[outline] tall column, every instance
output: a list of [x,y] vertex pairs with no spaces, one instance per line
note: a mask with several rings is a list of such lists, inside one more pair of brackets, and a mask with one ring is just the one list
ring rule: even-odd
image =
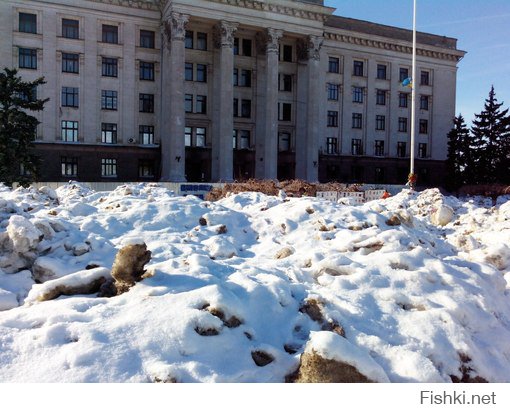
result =
[[320,107],[323,88],[321,86],[320,49],[323,42],[323,37],[311,35],[298,43],[298,57],[300,61],[298,68],[298,106],[296,128],[296,177],[302,179],[313,182],[318,180],[318,150],[320,138],[321,122],[325,122],[325,119],[320,119]]
[[268,28],[264,33],[260,32],[257,36],[257,49],[260,54],[265,54],[265,59],[261,60],[263,64],[258,71],[258,77],[259,97],[262,101],[257,103],[257,121],[258,125],[256,139],[256,167],[255,176],[260,179],[277,179],[278,155],[278,77],[279,73],[278,68],[279,39],[284,35],[282,30]]
[[162,86],[161,97],[162,103],[161,116],[162,120],[161,133],[161,181],[185,182],[185,149],[184,134],[185,122],[184,89],[185,47],[184,48],[185,28],[189,16],[175,12],[171,12],[169,17],[164,20],[162,31],[163,42],[162,47]]
[[213,181],[231,182],[233,178],[233,70],[233,52],[234,34],[237,28],[238,24],[233,22],[221,21],[214,27],[214,44],[215,48],[214,59],[213,93],[214,99],[213,120],[212,143],[212,162],[211,175]]

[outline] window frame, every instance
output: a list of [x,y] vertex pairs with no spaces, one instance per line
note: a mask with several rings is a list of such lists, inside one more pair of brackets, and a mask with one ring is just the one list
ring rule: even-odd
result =
[[[61,120],[61,141],[64,142],[78,142],[79,125],[78,121],[66,120]],[[68,137],[71,136],[70,140]]]
[[[38,17],[36,13],[19,12],[18,17],[18,31],[22,33],[37,34],[37,17]],[[30,20],[33,18],[33,21]]]
[[[18,47],[18,68],[23,69],[38,70],[38,61],[37,50],[36,48],[32,48]],[[28,63],[28,65],[25,64]]]
[[101,158],[101,177],[104,178],[116,178],[117,176],[117,158]]
[[140,28],[139,37],[139,42],[140,48],[154,49],[155,47],[155,33],[153,30],[141,29]]
[[79,88],[75,87],[72,87],[62,86],[61,91],[61,106],[64,107],[75,108],[79,108]]
[[139,113],[154,113],[155,107],[155,103],[154,94],[146,93],[139,93]]
[[154,126],[152,125],[139,125],[139,144],[144,145],[154,145],[155,141],[154,140]]
[[78,19],[62,18],[61,21],[61,34],[63,38],[70,39],[79,39],[80,37],[80,22]]
[[118,142],[118,126],[116,123],[102,122],[101,125],[101,143],[106,144],[117,144]]
[[114,57],[108,57],[102,56],[102,62],[101,69],[102,77],[108,77],[117,78],[118,76],[118,58]]
[[103,23],[105,24],[102,24],[102,33],[101,37],[102,43],[115,44],[119,44],[119,25],[107,24]]

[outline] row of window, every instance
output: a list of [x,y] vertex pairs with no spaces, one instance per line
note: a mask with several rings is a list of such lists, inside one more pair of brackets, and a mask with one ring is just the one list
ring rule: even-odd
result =
[[[355,86],[352,89],[352,101],[355,103],[363,103],[366,89],[367,88]],[[327,83],[328,100],[337,101],[339,100],[339,84]],[[376,105],[386,105],[388,90],[376,89]],[[399,92],[399,107],[406,108],[408,107],[410,93]],[[429,110],[429,106],[430,96],[426,95],[420,95],[420,110]]]
[[[365,167],[360,165],[352,165],[351,170],[351,175],[350,179],[360,183],[365,181]],[[375,183],[386,183],[386,171],[391,168],[381,167],[373,167],[373,177],[369,178]],[[408,172],[409,172],[408,168],[396,168],[397,176],[398,180],[403,183],[407,180]],[[429,172],[427,168],[421,168],[417,171],[420,178],[420,182],[425,183],[429,181]],[[328,175],[338,179],[338,165],[327,165]]]
[[[61,106],[66,107],[79,108],[79,89],[75,87],[62,87],[61,98]],[[116,111],[118,108],[118,92],[113,90],[101,90],[101,109],[106,110],[111,110]],[[154,94],[140,93],[139,96],[139,112],[144,113],[154,113]]]
[[[327,127],[338,127],[339,111],[327,111]],[[352,129],[363,129],[363,113],[352,113]],[[382,115],[376,115],[376,130],[382,131],[386,129],[386,116]],[[408,132],[408,117],[398,117],[398,132]],[[419,134],[428,134],[428,119],[419,119]]]
[[[37,49],[26,48],[18,47],[18,53],[19,59],[18,63],[20,68],[37,70]],[[70,53],[62,52],[62,65],[61,69],[63,73],[79,74],[80,70],[80,55],[76,53]],[[118,77],[118,58],[102,57],[101,74],[105,77]],[[139,79],[142,80],[155,81],[155,63],[153,62],[139,61]]]
[[[64,142],[78,142],[78,138],[79,126],[77,121],[63,120],[61,122],[61,140]],[[116,144],[118,141],[118,134],[117,136],[118,127],[116,123],[101,123],[101,142],[108,144]],[[146,145],[150,145],[154,144],[154,126],[150,125],[139,125],[139,144]]]
[[[79,163],[77,157],[61,157],[61,173],[63,177],[76,177],[78,174],[78,169]],[[108,178],[113,178],[117,177],[117,167],[118,163],[116,158],[101,158],[101,177]],[[151,178],[155,176],[155,168],[153,160],[138,160],[138,174],[140,178]]]
[[[31,13],[19,12],[19,32],[37,34],[37,15]],[[80,24],[79,20],[66,18],[62,18],[61,24],[62,30],[61,34],[63,38],[75,39],[79,39],[80,33]],[[102,24],[101,40],[105,43],[118,44],[119,42],[119,25],[114,25]],[[155,47],[155,32],[151,30],[140,30],[139,35],[139,43],[140,47],[154,49]]]
[[[326,154],[338,154],[338,138],[328,136],[326,144]],[[361,139],[352,139],[351,144],[351,155],[364,155],[363,147]],[[381,140],[375,140],[373,156],[385,156],[385,141]],[[407,151],[407,142],[397,142],[397,157],[404,157],[408,156]],[[427,158],[427,143],[418,143],[418,158]]]
[[[352,76],[365,77],[365,62],[362,60],[354,60],[353,65]],[[328,63],[328,71],[331,73],[340,73],[340,59],[337,57],[331,57],[330,55]],[[377,64],[376,78],[382,80],[388,80],[388,66],[385,64]],[[420,73],[420,85],[430,85],[430,72],[423,69]],[[399,70],[399,83],[409,78],[409,68],[400,67]]]

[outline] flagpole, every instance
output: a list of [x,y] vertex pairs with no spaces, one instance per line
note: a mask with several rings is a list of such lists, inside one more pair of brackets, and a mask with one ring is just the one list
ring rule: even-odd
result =
[[415,119],[416,105],[416,88],[417,84],[416,71],[416,0],[413,0],[413,37],[412,60],[412,74],[411,78],[412,80],[411,87],[412,85],[411,108],[411,131],[410,154],[410,183],[414,177],[415,178],[414,168],[415,146],[415,128],[416,123]]

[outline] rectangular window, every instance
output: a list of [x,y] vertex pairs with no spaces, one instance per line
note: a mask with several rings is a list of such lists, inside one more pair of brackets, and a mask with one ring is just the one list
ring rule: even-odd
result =
[[354,182],[363,182],[364,180],[364,166],[354,165],[351,168],[351,175]]
[[188,113],[192,113],[193,111],[193,95],[191,94],[185,94],[185,112]]
[[387,66],[383,64],[378,64],[377,67],[377,79],[379,79],[383,80],[387,79]]
[[32,69],[37,69],[37,50],[35,49],[24,48],[20,48],[18,49],[19,53],[19,68]]
[[185,35],[185,48],[188,49],[193,49],[194,43],[194,35],[193,31],[190,31],[186,30]]
[[250,147],[250,131],[248,130],[239,130],[238,133],[238,144],[237,149],[249,149]]
[[236,68],[234,68],[233,71],[233,86],[238,86],[239,84],[239,70]]
[[154,143],[154,126],[150,125],[139,125],[139,143],[143,145],[153,145]]
[[239,102],[238,98],[234,98],[233,101],[233,117],[238,117],[239,115],[238,106],[238,102]]
[[356,76],[364,76],[364,61],[354,60],[353,65],[353,75]]
[[64,142],[78,142],[78,122],[76,121],[68,121],[65,120],[61,121],[61,140]]
[[201,114],[206,114],[207,112],[207,96],[201,95],[197,95],[196,98],[196,113]]
[[193,63],[185,63],[185,80],[188,81],[193,81],[194,77],[193,76]]
[[398,122],[398,131],[401,132],[407,132],[407,130],[408,118],[404,117],[399,117]]
[[78,88],[70,87],[62,87],[61,102],[61,106],[64,107],[71,107],[75,108],[79,107],[79,90]]
[[117,175],[117,159],[113,158],[103,158],[101,161],[101,176],[104,177],[116,177]]
[[117,124],[111,123],[102,123],[101,126],[101,142],[103,143],[112,144],[116,144],[117,142]]
[[382,167],[375,167],[374,174],[374,178],[375,183],[383,183],[385,179],[385,169]]
[[379,105],[386,105],[386,91],[384,90],[380,90],[378,89],[376,93],[376,104]]
[[140,80],[143,80],[154,81],[154,63],[152,62],[148,62],[140,61],[139,66],[139,76]]
[[199,32],[197,32],[197,49],[200,50],[206,51],[207,49],[207,33]]
[[428,132],[428,120],[424,119],[420,119],[419,122],[419,133],[422,134],[427,134]]
[[397,145],[397,156],[400,157],[406,157],[406,142],[398,142]]
[[239,38],[237,37],[234,38],[233,50],[233,54],[235,55],[239,55]]
[[352,116],[352,128],[357,129],[362,129],[362,114],[360,113],[353,113]]
[[35,14],[26,13],[20,12],[19,15],[19,32],[30,33],[36,34],[37,32],[37,15]]
[[399,71],[399,82],[402,82],[409,77],[409,70],[406,68],[400,68]]
[[73,157],[61,157],[61,172],[62,176],[67,177],[76,177],[77,175],[78,169],[78,165],[77,158]]
[[233,149],[237,149],[238,134],[238,130],[234,129],[233,132]]
[[66,38],[75,39],[79,39],[79,21],[77,20],[71,19],[67,19],[63,18],[62,21],[62,37]]
[[292,107],[291,103],[279,103],[279,121],[291,121],[291,115]]
[[353,102],[358,103],[363,103],[363,89],[362,87],[358,87],[354,86],[352,91],[353,95]]
[[106,43],[117,44],[118,44],[118,26],[112,25],[107,25],[103,24],[102,27],[102,42]]
[[385,116],[383,115],[376,115],[376,130],[385,130]]
[[328,100],[338,101],[339,97],[339,85],[337,84],[333,84],[329,83],[327,84],[328,92]]
[[154,96],[155,95],[151,94],[140,93],[139,96],[139,112],[150,113],[154,113]]
[[420,98],[420,109],[423,110],[429,110],[429,96],[423,95],[421,95]]
[[330,127],[338,127],[338,111],[328,111],[327,114],[327,126]]
[[252,54],[252,40],[250,39],[244,39],[242,40],[243,54],[245,56],[251,56]]
[[339,58],[333,57],[329,57],[329,69],[328,69],[330,73],[339,73]]
[[374,155],[377,156],[384,156],[384,141],[382,140],[376,140],[375,142]]
[[354,155],[362,155],[362,146],[361,139],[352,139],[351,144],[351,154]]
[[426,158],[427,156],[427,144],[425,143],[419,143],[418,146],[418,157],[421,158]]
[[408,93],[399,93],[399,107],[403,108],[407,108],[408,106]]
[[291,137],[290,133],[286,132],[279,132],[278,137],[278,148],[279,152],[290,151],[291,145]]
[[71,53],[62,53],[62,72],[71,73],[79,73],[79,54]]
[[288,74],[280,74],[279,81],[279,89],[280,91],[291,92],[292,90],[292,75]]
[[118,106],[118,95],[117,91],[109,90],[102,90],[101,95],[101,109],[106,110],[117,110]]
[[421,77],[420,75],[421,85],[429,85],[430,83],[430,76],[428,71],[421,71]]
[[116,58],[103,57],[102,60],[102,76],[107,77],[117,77],[118,75],[118,59]]
[[293,49],[291,45],[283,45],[283,58],[282,60],[286,62],[292,62],[293,60]]
[[328,137],[327,140],[327,154],[337,154],[337,149],[338,151],[337,145],[338,139],[334,137]]
[[196,145],[194,146],[201,147],[205,147],[206,143],[206,129],[204,128],[196,128]]
[[192,128],[190,127],[185,127],[185,132],[184,136],[185,140],[185,145],[186,147],[190,147],[191,146],[192,138]]
[[154,31],[146,30],[140,30],[140,47],[143,48],[147,48],[154,49],[155,47],[155,33]]
[[246,118],[250,118],[251,116],[251,100],[242,99],[241,102],[241,117]]
[[154,165],[154,161],[152,160],[139,160],[138,165],[138,174],[140,178],[146,178],[153,177],[155,176],[154,172],[155,170]]
[[197,74],[196,81],[199,82],[207,82],[207,66],[204,64],[198,64],[196,65],[197,69]]
[[251,70],[241,69],[241,76],[240,76],[238,85],[244,87],[251,87]]

